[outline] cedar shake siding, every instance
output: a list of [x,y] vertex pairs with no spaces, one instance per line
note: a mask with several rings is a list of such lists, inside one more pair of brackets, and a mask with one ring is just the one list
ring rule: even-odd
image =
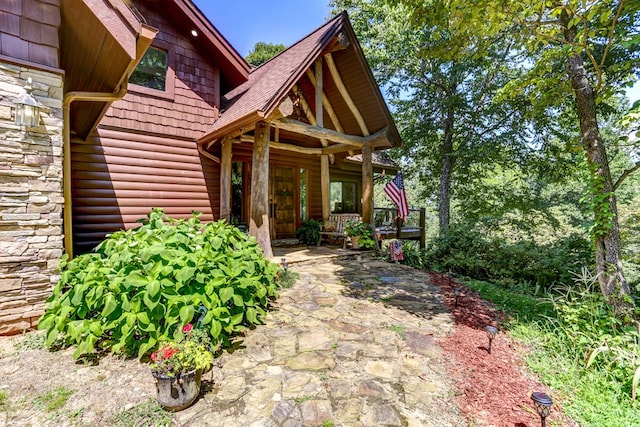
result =
[[86,143],[72,143],[72,179],[74,250],[78,253],[88,252],[105,238],[107,233],[139,226],[137,220],[145,216],[155,207],[163,208],[170,217],[190,217],[193,211],[202,212],[201,220],[210,221],[218,218],[219,206],[219,165],[204,157],[198,153],[195,141],[99,129],[98,136],[90,137]]
[[51,68],[58,68],[59,64],[58,47],[59,49],[58,31],[61,21],[59,0],[1,0],[0,5],[0,55],[5,59],[23,61]]
[[150,8],[146,2],[136,2],[136,6],[145,18],[148,24],[159,29],[152,46],[168,51],[170,71],[167,80],[167,89],[165,93],[130,84],[128,94],[122,100],[114,102],[102,121],[101,125],[131,129],[137,132],[145,132],[192,139],[196,139],[209,129],[218,116],[220,101],[220,73],[216,63],[216,58],[206,55],[202,48],[198,47],[190,35],[188,26],[181,26],[174,23],[169,15],[161,16],[162,8]]

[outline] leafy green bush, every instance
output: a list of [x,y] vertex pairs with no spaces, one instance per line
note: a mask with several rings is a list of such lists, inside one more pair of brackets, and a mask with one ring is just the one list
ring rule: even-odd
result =
[[310,219],[303,222],[300,227],[296,231],[296,237],[303,243],[307,245],[318,245],[320,241],[320,222],[314,219]]
[[171,340],[180,334],[182,325],[198,320],[210,334],[214,344],[228,345],[231,336],[253,325],[261,323],[270,298],[277,296],[275,277],[279,267],[265,259],[255,239],[222,221],[204,224],[199,221],[198,214],[187,220],[170,219],[160,209],[154,209],[138,229],[115,232],[98,246],[95,253],[81,255],[70,261],[64,256],[61,262],[61,278],[47,302],[46,310],[39,323],[39,328],[47,330],[46,344],[50,347],[60,338],[65,345],[76,345],[75,358],[101,349],[142,357],[155,349],[159,342]]
[[527,240],[510,243],[500,238],[491,238],[468,224],[451,228],[448,234],[431,242],[424,254],[424,262],[436,271],[452,271],[459,274],[483,280],[502,280],[510,283],[527,282],[549,288],[553,283],[572,283],[573,273],[579,271],[583,266],[592,264],[593,256],[593,244],[582,236],[574,234],[550,244],[540,245],[531,240]]

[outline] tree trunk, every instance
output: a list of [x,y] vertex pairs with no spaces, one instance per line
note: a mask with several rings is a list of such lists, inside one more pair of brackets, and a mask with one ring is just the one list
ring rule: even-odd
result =
[[[590,189],[594,206],[596,265],[596,272],[601,291],[618,313],[626,312],[630,305],[630,289],[623,273],[616,198],[614,192],[607,154],[598,126],[596,108],[596,96],[586,74],[583,60],[580,55],[572,55],[567,58],[568,74],[575,96],[583,147],[589,168],[591,180]],[[567,42],[574,43],[576,27],[567,30],[570,17],[566,11],[561,14],[561,20],[565,29],[564,36]]]
[[257,122],[255,129],[255,139],[253,148],[251,182],[250,218],[249,233],[255,237],[258,243],[263,250],[265,258],[269,259],[273,257],[270,234],[269,209],[269,149],[270,131],[269,124],[265,122]]
[[440,182],[440,190],[438,207],[439,211],[439,235],[442,237],[448,232],[450,223],[450,196],[451,178],[453,162],[453,136],[454,112],[452,108],[448,108],[446,114],[443,125],[444,132],[442,150],[442,162]]

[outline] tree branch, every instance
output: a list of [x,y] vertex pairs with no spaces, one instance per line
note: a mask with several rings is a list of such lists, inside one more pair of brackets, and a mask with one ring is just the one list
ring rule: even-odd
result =
[[613,186],[613,191],[616,191],[617,189],[624,180],[630,175],[634,172],[640,169],[640,161],[638,161],[634,166],[629,169],[625,170],[617,180]]

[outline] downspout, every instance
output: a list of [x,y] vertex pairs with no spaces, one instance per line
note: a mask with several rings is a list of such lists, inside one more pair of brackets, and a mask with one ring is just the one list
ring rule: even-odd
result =
[[73,257],[72,213],[71,174],[71,138],[70,115],[70,106],[73,101],[92,101],[111,102],[122,99],[127,93],[128,82],[125,80],[121,86],[119,91],[111,93],[73,91],[65,94],[63,100],[63,172],[63,186],[64,208],[63,216],[64,236],[64,244],[66,252],[71,260]]
[[203,148],[204,143],[197,142],[197,149],[199,153],[213,161],[219,164],[221,164],[221,162],[220,158],[212,154]]

